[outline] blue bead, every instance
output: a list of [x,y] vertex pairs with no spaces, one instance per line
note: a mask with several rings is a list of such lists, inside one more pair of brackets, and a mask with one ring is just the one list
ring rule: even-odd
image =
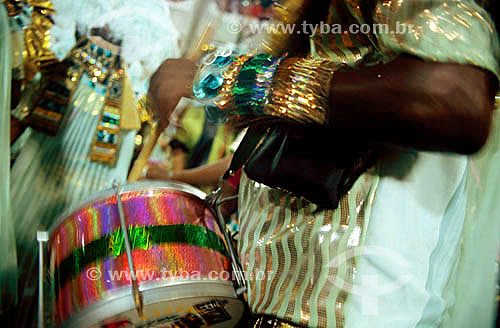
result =
[[199,82],[195,84],[193,88],[193,92],[196,98],[201,99],[205,99],[215,97],[218,93],[218,89],[223,85],[224,79],[219,75],[215,76],[215,75],[209,73],[202,78]]
[[216,76],[212,74],[207,74],[201,79],[200,84],[204,87],[214,90],[219,88],[223,83],[224,79],[220,75]]
[[232,57],[228,56],[226,57],[218,56],[212,64],[213,65],[218,67],[221,68],[228,65],[232,62]]
[[91,44],[90,47],[93,51],[94,50],[96,46],[95,44]]
[[195,97],[201,100],[204,99],[211,98],[207,95],[206,90],[204,90],[199,84],[195,84],[193,88],[193,93]]
[[111,51],[107,50],[109,51],[106,51],[106,57],[111,57],[112,54]]
[[103,49],[99,47],[97,51],[97,53],[100,57],[101,56],[104,54],[104,49]]

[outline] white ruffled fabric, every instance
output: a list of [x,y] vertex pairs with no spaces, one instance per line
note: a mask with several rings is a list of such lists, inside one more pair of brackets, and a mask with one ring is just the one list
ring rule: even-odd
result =
[[67,0],[52,0],[56,13],[54,19],[56,23],[51,30],[52,40],[51,48],[59,58],[63,58],[74,46],[76,42],[74,34],[77,29],[83,35],[90,35],[91,29],[107,26],[111,32],[111,38],[122,41],[121,48],[121,55],[127,66],[129,75],[135,92],[142,94],[147,90],[149,78],[165,59],[179,57],[180,51],[178,44],[179,33],[172,22],[168,5],[165,0],[110,0],[106,1],[90,0],[81,1]]

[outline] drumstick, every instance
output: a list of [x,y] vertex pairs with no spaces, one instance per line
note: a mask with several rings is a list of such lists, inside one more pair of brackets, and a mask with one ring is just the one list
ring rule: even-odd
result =
[[[142,175],[144,167],[146,166],[147,162],[163,131],[159,129],[157,122],[152,122],[152,129],[149,135],[145,140],[143,148],[135,162],[133,167],[129,175],[128,181],[133,182],[137,181]],[[197,61],[201,56],[203,52],[202,49],[203,45],[207,43],[210,39],[214,30],[208,25],[199,41],[195,50],[191,54],[188,58],[193,61]]]
[[196,35],[200,25],[202,21],[201,18],[203,15],[203,13],[207,11],[208,1],[204,0],[198,0],[195,4],[192,11],[194,14],[191,23],[189,27],[188,32],[182,51],[182,57],[188,57],[188,51],[195,47],[194,43],[196,39]]
[[193,52],[187,57],[190,60],[194,62],[198,61],[203,55],[203,46],[208,43],[211,38],[213,34],[214,30],[212,27],[212,24],[208,24],[204,30],[201,37],[196,45]]

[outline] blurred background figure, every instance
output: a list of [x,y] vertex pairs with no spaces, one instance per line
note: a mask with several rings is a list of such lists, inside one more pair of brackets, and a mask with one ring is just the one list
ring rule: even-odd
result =
[[[229,124],[214,123],[209,120],[203,106],[197,105],[189,105],[183,109],[177,127],[176,132],[168,142],[163,145],[171,155],[169,162],[150,162],[146,178],[152,179],[171,180],[188,183],[196,186],[207,192],[214,190],[220,178],[228,167],[234,148],[233,143],[237,134],[235,129]],[[194,169],[205,167],[202,171]],[[210,168],[207,175],[207,167]]]

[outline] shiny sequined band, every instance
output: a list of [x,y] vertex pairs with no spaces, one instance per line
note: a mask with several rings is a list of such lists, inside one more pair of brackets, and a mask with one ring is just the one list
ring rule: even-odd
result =
[[252,113],[255,111],[260,111],[268,93],[269,87],[265,83],[263,77],[266,73],[270,73],[268,80],[271,80],[273,73],[272,68],[276,68],[275,64],[276,60],[274,57],[266,54],[260,54],[253,57],[246,62],[240,70],[236,84],[233,90],[234,101],[237,108],[237,113],[242,114]]
[[215,100],[215,105],[221,110],[225,111],[234,106],[233,89],[237,81],[240,71],[251,55],[243,55],[233,60],[233,62],[227,71],[225,71],[223,75],[224,81],[222,88],[219,91],[219,99]]
[[[175,243],[196,246],[214,250],[226,257],[228,256],[223,240],[214,232],[200,226],[177,224],[179,225],[130,227],[128,233],[132,249],[141,249],[148,250],[152,246],[167,243]],[[60,264],[56,271],[56,288],[63,285],[69,280],[80,274],[82,270],[90,264],[102,259],[109,257],[117,257],[125,252],[124,238],[120,228],[112,233],[104,236],[74,251],[65,259]]]
[[328,60],[311,58],[293,58],[286,61],[279,67],[272,84],[269,100],[269,103],[265,105],[264,110],[265,114],[302,124],[318,124],[322,125],[328,123],[329,107],[329,99],[330,83],[334,73],[340,66]]

